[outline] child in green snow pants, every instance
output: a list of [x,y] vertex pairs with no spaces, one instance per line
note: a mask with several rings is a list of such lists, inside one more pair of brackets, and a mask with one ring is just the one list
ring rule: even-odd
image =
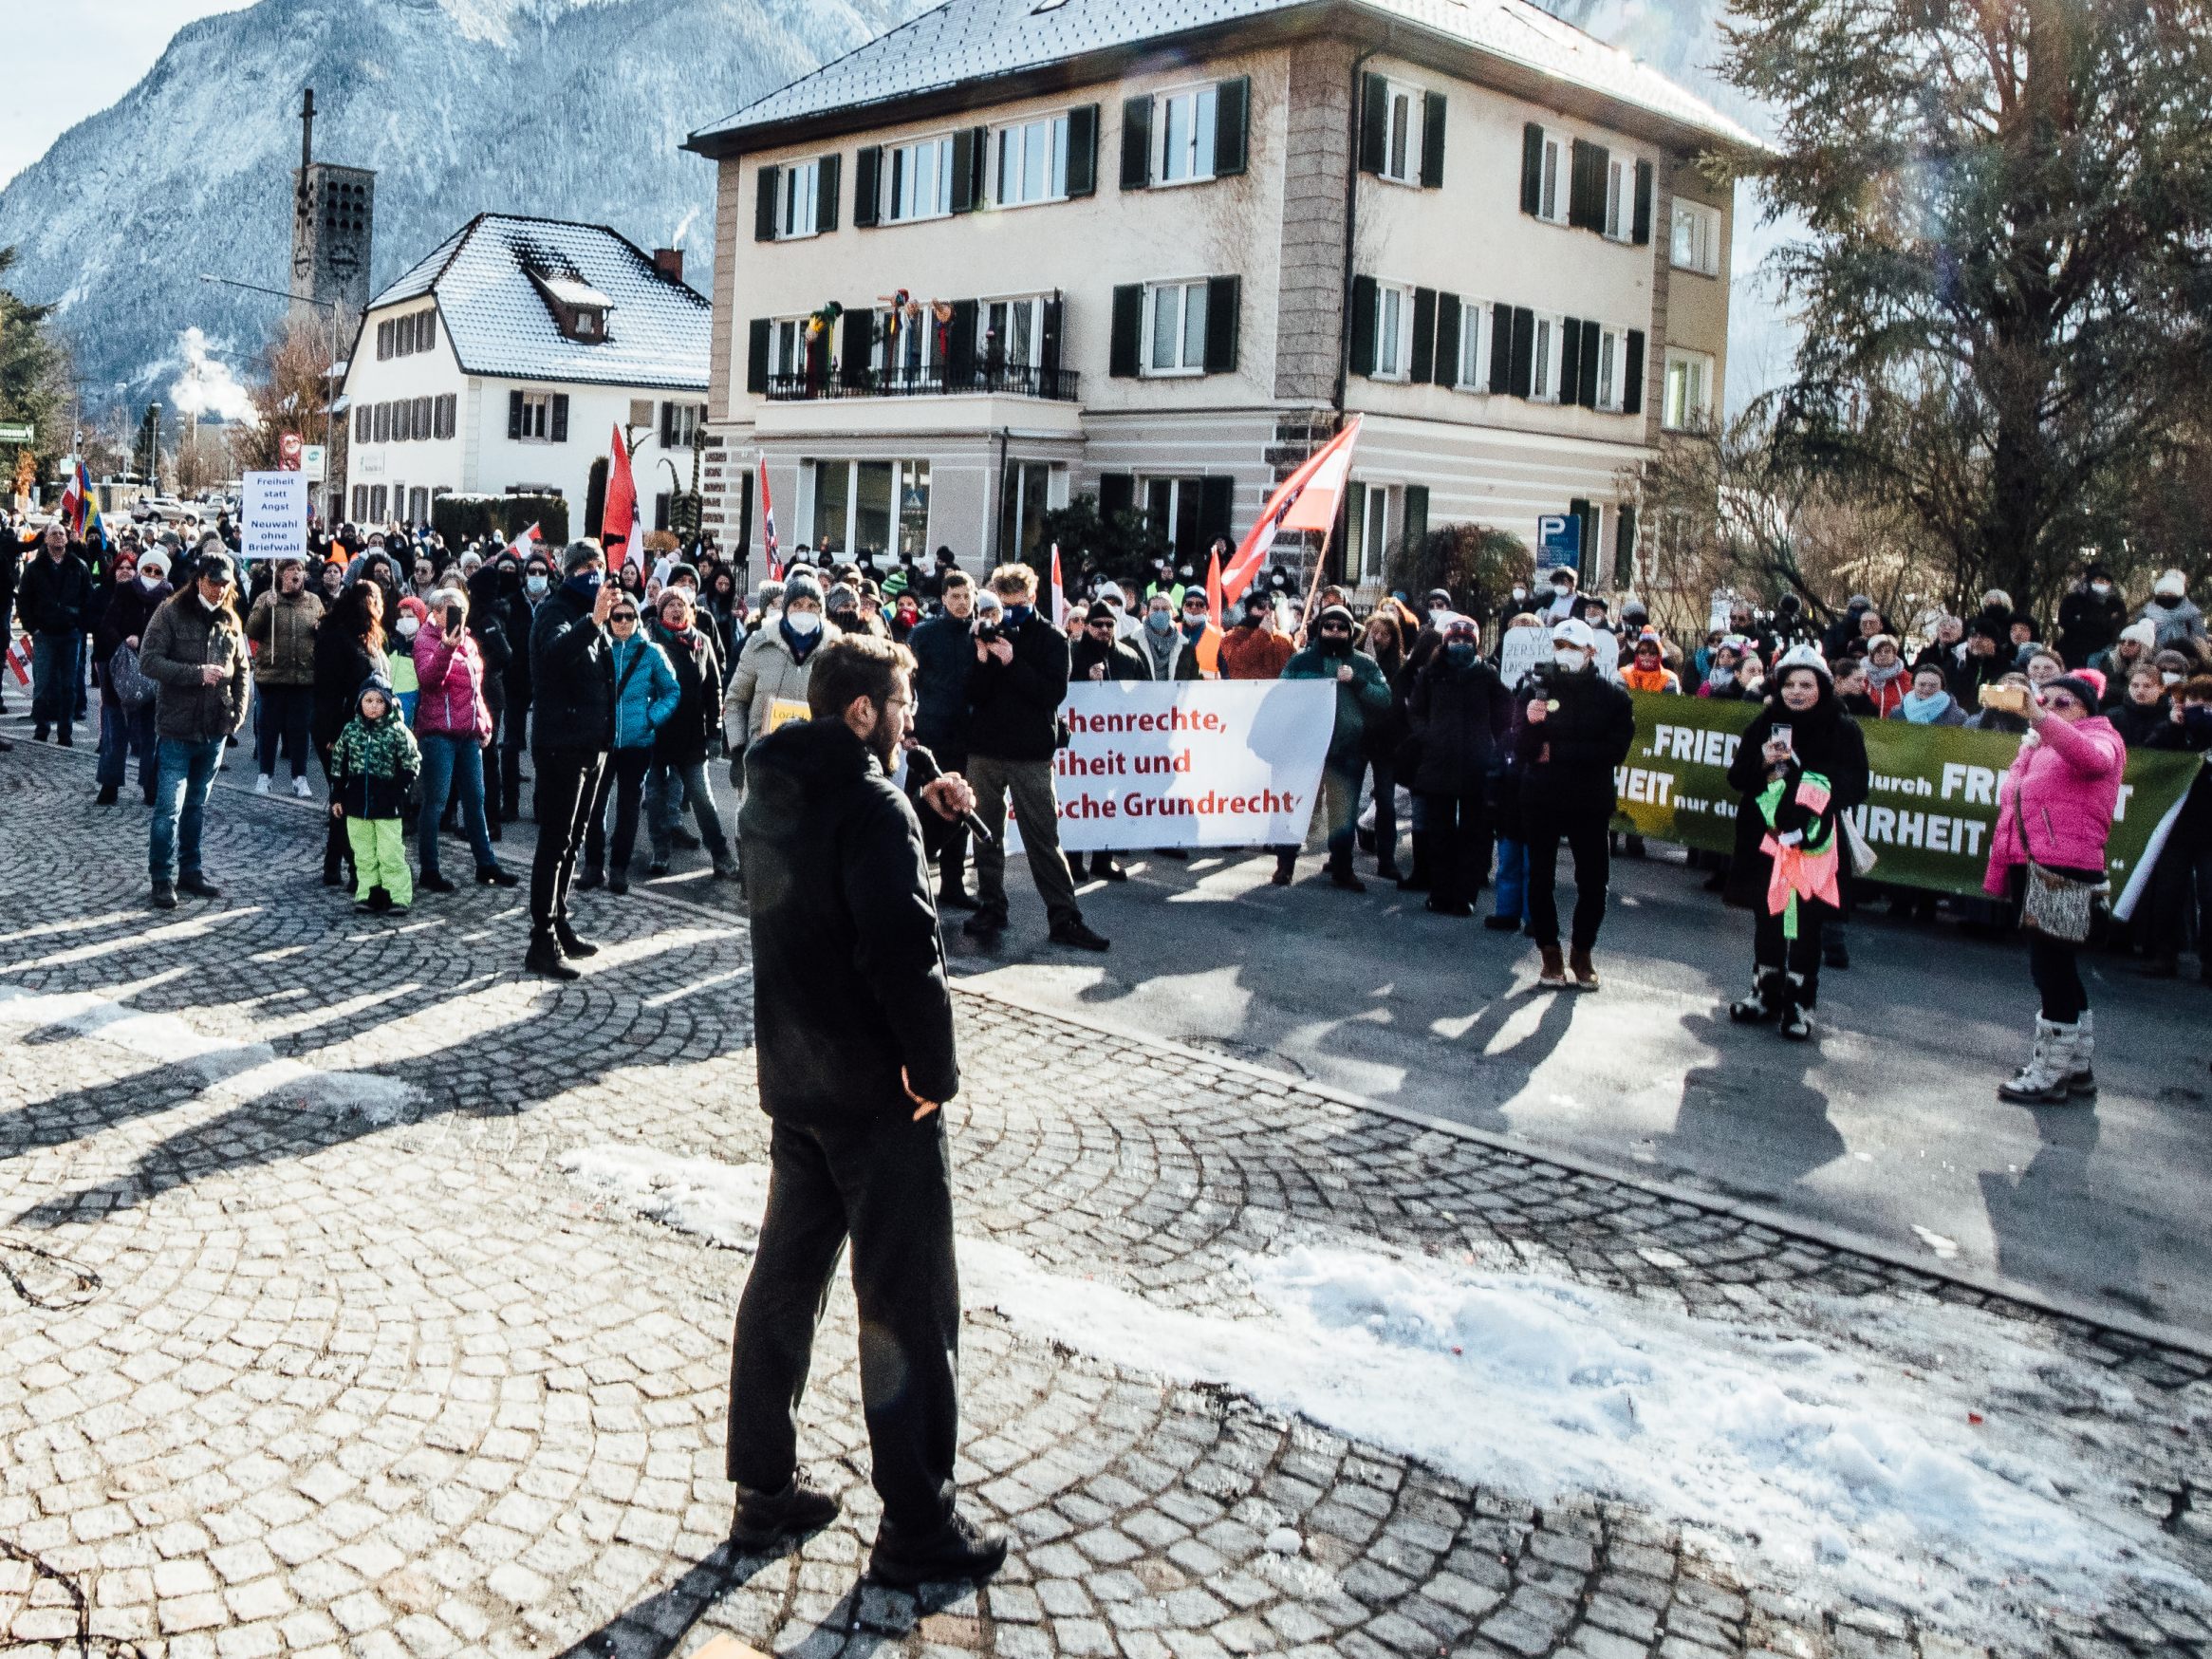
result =
[[383,888],[395,908],[410,906],[414,892],[412,873],[405,856],[403,824],[398,817],[370,819],[348,817],[344,820],[357,872],[356,902],[368,903],[374,888]]

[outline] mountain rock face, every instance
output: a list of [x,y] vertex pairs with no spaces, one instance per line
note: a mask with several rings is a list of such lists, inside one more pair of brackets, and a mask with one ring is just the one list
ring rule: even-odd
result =
[[301,88],[316,88],[316,158],[378,170],[372,292],[481,209],[606,223],[648,249],[681,236],[690,281],[705,289],[712,252],[713,164],[676,148],[685,135],[845,51],[920,8],[896,0],[261,0],[184,27],[151,72],[115,105],[74,127],[0,194],[0,245],[21,250],[10,284],[28,298],[59,303],[89,405],[160,394],[181,362],[181,331],[200,327],[217,354],[243,363],[266,340],[284,302],[197,282],[202,271],[286,289]]

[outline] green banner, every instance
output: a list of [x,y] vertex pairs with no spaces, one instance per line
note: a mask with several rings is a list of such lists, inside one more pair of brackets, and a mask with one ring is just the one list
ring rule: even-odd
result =
[[[1854,826],[1878,856],[1868,880],[1969,895],[1982,893],[1999,778],[2015,758],[2020,739],[2015,735],[1862,719],[1871,782],[1867,802],[1851,815]],[[1740,735],[1758,712],[1759,703],[1632,692],[1637,719],[1635,741],[1617,775],[1616,829],[1710,851],[1732,852],[1738,798],[1726,782]],[[2115,899],[2125,890],[2162,820],[2184,794],[2203,761],[2194,753],[2136,751],[2130,754],[2107,854]]]

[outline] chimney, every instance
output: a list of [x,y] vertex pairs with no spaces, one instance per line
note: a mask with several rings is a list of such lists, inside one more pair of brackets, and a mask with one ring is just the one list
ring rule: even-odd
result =
[[678,282],[683,281],[684,254],[681,249],[656,249],[652,256],[656,270],[672,280]]

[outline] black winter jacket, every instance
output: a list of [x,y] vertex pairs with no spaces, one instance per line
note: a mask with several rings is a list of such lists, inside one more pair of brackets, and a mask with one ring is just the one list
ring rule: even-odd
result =
[[678,708],[655,734],[655,760],[680,767],[705,761],[709,755],[712,739],[721,729],[724,677],[712,624],[702,615],[685,636],[676,635],[655,623],[650,635],[667,656],[680,691]]
[[[1527,818],[1610,812],[1616,801],[1615,770],[1625,758],[1634,737],[1634,707],[1626,692],[1602,678],[1593,668],[1568,674],[1551,664],[1538,667],[1522,693],[1515,695],[1514,752],[1522,769],[1521,806]],[[1540,697],[1555,704],[1539,724],[1528,721],[1527,705]]]
[[314,699],[311,736],[319,749],[327,752],[355,713],[362,686],[373,676],[386,676],[388,664],[330,615],[318,626],[315,643]]
[[111,689],[108,664],[117,650],[128,640],[141,637],[157,609],[174,591],[165,581],[150,590],[135,579],[121,586],[111,585],[94,632],[94,679],[104,694]]
[[614,735],[615,680],[609,631],[592,620],[592,607],[563,587],[541,603],[532,616],[530,647],[534,746],[606,751],[612,748]]
[[[1824,688],[1822,701],[1804,714],[1790,711],[1773,697],[1741,736],[1727,779],[1738,796],[1733,857],[1724,896],[1727,904],[1764,914],[1772,861],[1761,849],[1769,827],[1755,801],[1769,781],[1762,750],[1776,722],[1792,726],[1791,783],[1807,771],[1819,773],[1830,780],[1830,806],[1821,817],[1835,820],[1866,801],[1870,784],[1865,740],[1856,722],[1844,712],[1831,688]],[[1810,825],[1784,818],[1783,828],[1811,831]]]
[[912,687],[916,699],[915,728],[918,740],[942,755],[966,754],[969,718],[969,683],[976,660],[971,621],[946,615],[931,618],[916,626],[905,643],[918,661]]
[[1478,797],[1484,793],[1487,779],[1499,763],[1503,741],[1513,723],[1514,702],[1493,666],[1479,661],[1456,669],[1440,651],[1417,673],[1407,707],[1412,729],[1420,741],[1420,765],[1409,784],[1418,793]]
[[976,662],[969,685],[969,754],[1004,760],[1028,761],[1051,759],[1057,746],[1057,718],[1069,683],[1069,645],[1064,635],[1040,614],[1033,611],[1019,627],[1007,627],[1002,636],[1013,647],[1013,659],[1005,664],[991,657]]
[[809,1126],[909,1119],[913,1109],[901,1075],[922,1099],[942,1102],[955,1096],[959,1085],[948,980],[919,820],[867,747],[839,719],[791,722],[753,743],[745,755],[748,787],[738,824],[753,929],[759,1090],[763,1109],[773,1119]]
[[32,634],[71,634],[90,631],[98,611],[96,587],[90,569],[72,546],[58,562],[47,557],[43,549],[35,549],[22,570],[16,601],[17,613],[25,628]]
[[1087,633],[1073,643],[1070,649],[1069,683],[1089,682],[1091,666],[1103,664],[1106,670],[1104,680],[1110,681],[1149,681],[1152,677],[1150,664],[1143,654],[1116,640],[1103,644]]

